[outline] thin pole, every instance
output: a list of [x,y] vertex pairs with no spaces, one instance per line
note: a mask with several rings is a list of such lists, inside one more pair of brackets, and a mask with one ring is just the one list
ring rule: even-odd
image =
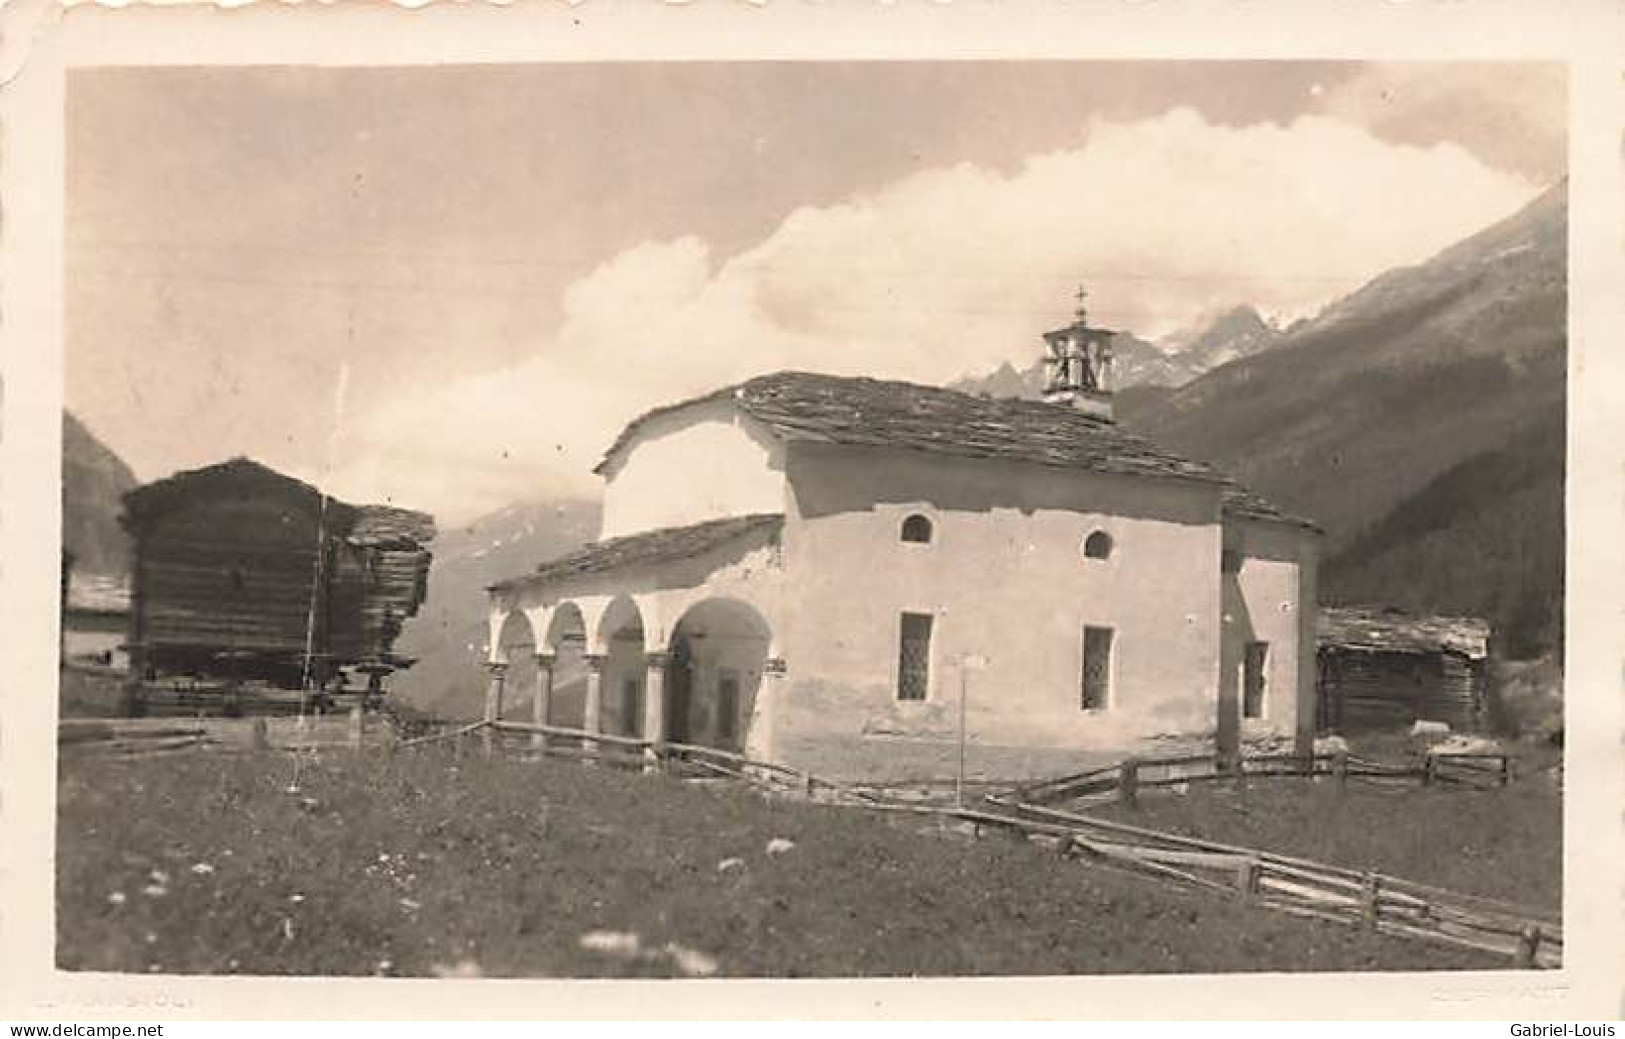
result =
[[960,671],[960,679],[958,750],[958,767],[956,781],[956,804],[962,808],[964,804],[964,787],[966,768],[966,711],[968,680],[968,669],[962,660]]

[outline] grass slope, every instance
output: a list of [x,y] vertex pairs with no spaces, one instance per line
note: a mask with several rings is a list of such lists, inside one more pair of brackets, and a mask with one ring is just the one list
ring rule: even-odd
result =
[[1529,657],[1544,647],[1561,648],[1564,578],[1564,471],[1550,461],[1564,451],[1565,425],[1562,407],[1555,407],[1518,430],[1503,443],[1454,466],[1411,497],[1329,562],[1323,574],[1323,598],[1335,602],[1385,602],[1416,611],[1430,609],[1488,617],[1498,635],[1500,650],[1514,657]]
[[1244,795],[1221,785],[1194,785],[1188,795],[1145,797],[1137,810],[1111,804],[1095,813],[1144,826],[1361,869],[1367,869],[1423,883],[1538,908],[1561,905],[1562,859],[1562,799],[1547,781],[1531,777],[1501,789],[1473,791],[1446,788],[1394,791],[1353,784],[1341,795],[1327,783],[1305,784],[1284,780],[1255,782]]
[[[137,761],[64,757],[58,833],[58,962],[64,969],[180,973],[613,976],[677,974],[670,956],[626,957],[582,947],[582,936],[597,931],[636,933],[645,949],[676,945],[712,959],[720,975],[785,977],[1473,968],[1503,966],[1496,958],[1423,945],[1253,909],[1231,899],[1181,891],[1002,840],[973,842],[936,832],[923,821],[765,798],[748,790],[719,789],[556,762],[491,761],[427,748],[390,757],[332,755],[306,767],[293,793],[289,757],[195,754]],[[765,851],[775,837],[795,845],[780,855]]]

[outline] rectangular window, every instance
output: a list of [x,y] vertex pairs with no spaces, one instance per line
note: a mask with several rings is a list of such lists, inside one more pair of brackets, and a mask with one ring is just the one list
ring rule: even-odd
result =
[[730,670],[724,670],[719,677],[717,709],[718,710],[717,735],[720,740],[732,740],[736,736],[739,705],[739,678],[737,672]]
[[1089,626],[1084,628],[1081,704],[1083,710],[1104,710],[1109,702],[1113,629]]
[[1243,685],[1242,696],[1243,718],[1262,718],[1267,673],[1268,642],[1248,642],[1245,647],[1243,666]]
[[923,701],[928,697],[930,648],[933,618],[930,614],[902,613],[900,627],[897,699],[904,701]]

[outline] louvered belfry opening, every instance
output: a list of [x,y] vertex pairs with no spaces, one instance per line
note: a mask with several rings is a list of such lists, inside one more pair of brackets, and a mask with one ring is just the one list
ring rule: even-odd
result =
[[1086,306],[1087,290],[1079,286],[1073,323],[1065,327],[1044,333],[1043,337],[1047,350],[1044,360],[1046,368],[1045,402],[1071,408],[1108,420],[1112,418],[1111,400],[1113,355],[1111,344],[1116,332],[1090,325]]

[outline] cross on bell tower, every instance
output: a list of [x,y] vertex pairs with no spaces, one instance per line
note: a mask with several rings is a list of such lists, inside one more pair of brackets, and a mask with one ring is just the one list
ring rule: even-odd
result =
[[1111,395],[1112,342],[1115,332],[1089,325],[1086,304],[1088,290],[1082,284],[1077,288],[1074,322],[1066,327],[1043,334],[1048,352],[1045,360],[1047,377],[1044,398],[1049,403],[1066,406],[1107,419],[1112,418]]

